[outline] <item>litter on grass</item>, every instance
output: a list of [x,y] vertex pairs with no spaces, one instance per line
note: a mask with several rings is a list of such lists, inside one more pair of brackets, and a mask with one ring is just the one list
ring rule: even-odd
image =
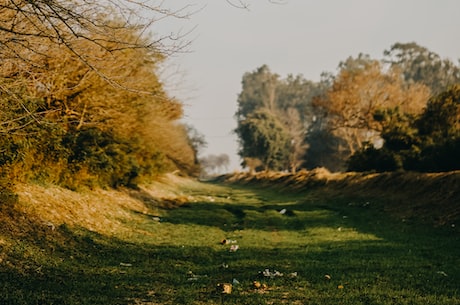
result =
[[205,278],[208,276],[206,275],[198,275],[194,274],[191,270],[190,272],[189,270],[188,275],[187,281],[197,281],[203,278]]
[[228,239],[224,239],[220,242],[222,245],[231,244],[235,244],[238,242],[235,240]]
[[280,272],[276,270],[275,269],[272,273],[269,269],[264,269],[266,270],[262,271],[262,275],[266,277],[274,278],[275,277],[282,277],[283,275],[284,274]]
[[291,272],[293,273],[289,273],[288,276],[288,277],[292,278],[296,278],[298,275],[298,273],[296,272]]
[[[269,278],[282,277],[285,275],[277,270],[271,271],[269,269],[265,269],[264,271],[259,272],[259,274],[264,275],[262,276]],[[290,278],[294,278],[298,277],[298,272],[292,272],[286,275],[286,276]]]
[[231,252],[236,252],[239,248],[239,246],[237,245],[232,245],[229,250]]

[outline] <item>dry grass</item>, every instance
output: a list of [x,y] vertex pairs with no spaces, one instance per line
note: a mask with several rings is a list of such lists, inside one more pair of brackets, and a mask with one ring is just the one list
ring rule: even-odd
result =
[[136,190],[128,189],[108,190],[99,189],[76,192],[52,185],[21,184],[16,186],[15,192],[19,195],[19,201],[15,209],[27,219],[34,219],[37,224],[52,230],[57,227],[64,224],[71,227],[79,227],[105,235],[118,235],[133,230],[126,223],[131,221],[140,214],[147,214],[159,209],[176,207],[195,200],[190,196],[186,196],[179,192],[178,186],[193,185],[193,181],[173,175],[166,175],[157,181]]
[[460,219],[460,171],[437,173],[394,172],[382,173],[330,173],[326,169],[320,168],[310,171],[301,171],[295,174],[263,172],[252,175],[248,173],[238,173],[220,178],[221,180],[232,183],[249,184],[254,184],[262,186],[274,186],[285,189],[300,191],[313,190],[327,197],[359,197],[376,198],[383,202],[385,210],[400,218],[414,218],[437,225],[450,225]]

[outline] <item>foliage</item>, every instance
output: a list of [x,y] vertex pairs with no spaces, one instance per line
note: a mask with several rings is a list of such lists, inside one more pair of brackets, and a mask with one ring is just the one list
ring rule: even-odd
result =
[[228,155],[224,153],[218,155],[210,154],[199,159],[202,171],[200,175],[205,176],[210,175],[218,173],[222,173],[222,170],[228,170],[228,167],[230,163],[230,159]]
[[[385,53],[382,60],[371,59],[368,55],[360,54],[356,58],[350,57],[339,64],[337,75],[323,73],[320,81],[316,83],[306,80],[300,75],[295,77],[291,75],[284,79],[270,71],[266,65],[243,76],[242,90],[238,98],[238,109],[235,116],[238,122],[237,131],[249,116],[261,109],[267,109],[284,127],[291,140],[291,147],[284,170],[295,171],[300,168],[311,168],[322,166],[334,171],[346,170],[348,157],[355,155],[348,163],[349,167],[362,170],[366,168],[380,171],[400,169],[421,170],[429,163],[421,160],[429,160],[433,166],[430,171],[440,168],[450,168],[445,165],[434,165],[433,157],[438,150],[446,161],[446,149],[455,151],[458,126],[457,110],[455,93],[446,93],[452,97],[439,97],[443,102],[437,102],[429,97],[434,93],[446,92],[446,86],[460,82],[460,68],[449,60],[441,58],[436,54],[414,43],[396,43]],[[244,154],[250,151],[243,146],[252,143],[240,139],[240,154],[245,164],[261,162],[266,167],[263,161],[252,155]],[[380,165],[371,160],[375,158],[379,159]],[[384,142],[385,149],[377,152]]]
[[268,109],[261,109],[249,115],[240,123],[236,130],[240,143],[240,148],[239,155],[242,157],[256,158],[261,160],[266,170],[283,170],[287,166],[286,161],[288,158],[291,140],[285,128],[273,114]]
[[207,145],[208,144],[203,134],[198,131],[194,126],[187,124],[184,125],[184,126],[187,132],[187,137],[189,141],[190,145],[193,148],[196,159],[198,156]]
[[460,83],[451,87],[430,99],[425,110],[417,122],[417,126],[422,136],[428,136],[432,139],[447,139],[460,136]]
[[380,149],[376,149],[373,145],[365,145],[359,153],[355,153],[349,158],[347,163],[349,171],[355,171],[359,172],[373,170],[378,171],[376,172],[394,171],[402,168],[401,160],[399,159],[397,155],[385,148]]
[[379,140],[382,127],[381,123],[375,120],[374,113],[396,107],[405,113],[419,113],[429,96],[429,90],[420,84],[408,85],[401,81],[398,70],[385,71],[379,61],[372,60],[367,56],[360,54],[356,59],[350,58],[339,65],[340,71],[324,98],[320,98],[315,101],[316,106],[322,108],[326,117],[326,128],[337,137],[342,139],[347,146],[336,149],[343,152],[345,159],[361,148],[364,142],[374,142]]
[[[5,58],[0,71],[0,103],[2,107],[0,126],[0,131],[3,135],[1,165],[14,168],[9,172],[12,179],[38,179],[75,187],[81,182],[105,186],[131,185],[141,178],[149,178],[167,170],[179,169],[188,174],[196,174],[198,166],[194,149],[184,126],[178,122],[182,115],[182,104],[166,95],[158,76],[158,68],[165,56],[148,37],[143,36],[140,28],[103,15],[98,15],[96,25],[104,25],[104,31],[88,31],[82,36],[77,35],[71,39],[71,47],[64,43],[58,44],[52,39],[47,40],[40,35],[20,36],[30,43],[30,48],[22,48],[13,43],[1,50],[0,55]],[[14,22],[23,23],[30,27],[30,23],[43,21],[36,15],[27,16],[18,13]],[[9,56],[11,51],[17,52],[17,56]],[[39,44],[40,52],[35,49]]]
[[[280,169],[295,171],[303,165],[306,151],[308,146],[305,142],[305,137],[308,127],[312,122],[315,115],[311,104],[312,98],[321,92],[321,88],[316,83],[306,80],[300,75],[297,76],[289,75],[285,79],[281,79],[277,74],[273,74],[265,64],[251,73],[245,73],[242,82],[242,90],[238,97],[238,108],[235,116],[238,122],[238,126],[236,130],[237,135],[240,136],[239,130],[247,118],[262,110],[270,111],[270,116],[275,117],[287,134],[290,139],[290,149],[289,147],[286,161]],[[261,168],[270,168],[270,165],[265,164],[264,157],[258,161],[254,154],[248,155],[251,148],[245,148],[244,145],[251,145],[250,141],[240,139],[240,155],[243,160],[243,165],[247,166],[252,163],[252,168],[260,167],[256,163],[262,162]],[[285,149],[280,146],[280,150]]]
[[[187,5],[176,10],[168,10],[155,1],[148,0],[140,2],[128,0],[74,0],[70,1],[42,0],[27,1],[23,0],[4,0],[0,7],[0,45],[2,45],[1,60],[12,60],[30,64],[31,60],[28,56],[33,55],[44,58],[48,57],[47,48],[42,46],[63,47],[75,55],[85,67],[97,72],[100,76],[107,77],[103,71],[98,70],[97,59],[87,55],[86,48],[82,48],[78,41],[82,41],[94,48],[102,48],[108,52],[114,52],[132,49],[141,49],[166,54],[170,54],[183,48],[187,43],[183,41],[181,35],[171,34],[167,36],[157,37],[153,43],[142,39],[145,33],[149,32],[152,26],[164,18],[185,18],[189,16]],[[137,28],[137,39],[125,39],[118,31],[126,28]],[[113,84],[119,84],[117,78],[109,78]]]
[[[392,170],[399,168],[411,170],[434,172],[455,170],[460,169],[458,158],[460,138],[460,127],[459,123],[460,111],[460,85],[456,85],[441,93],[429,99],[427,106],[423,112],[417,116],[403,115],[397,110],[376,113],[376,118],[381,121],[384,127],[382,133],[384,144],[382,149],[378,150],[373,147],[368,147],[351,157],[349,164],[349,170]],[[382,155],[398,160],[398,165],[396,168],[391,164],[377,164]]]
[[238,121],[245,119],[249,115],[259,109],[264,108],[275,111],[276,88],[278,83],[279,76],[276,74],[272,74],[268,66],[264,65],[251,73],[244,73],[242,81],[242,90],[238,97],[238,108],[235,115]]
[[421,46],[414,42],[408,43],[396,43],[388,50],[384,50],[384,62],[389,63],[392,67],[396,67],[401,70],[405,81],[410,84],[416,83],[420,83],[428,87],[433,94],[438,94],[447,89],[448,87],[460,82],[460,68],[448,59],[443,59],[437,54]]

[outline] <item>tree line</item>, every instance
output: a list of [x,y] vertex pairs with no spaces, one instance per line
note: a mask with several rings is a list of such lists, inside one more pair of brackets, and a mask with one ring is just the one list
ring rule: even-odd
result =
[[293,171],[318,167],[325,167],[332,171],[383,171],[404,170],[427,171],[446,171],[460,169],[459,153],[460,147],[460,66],[415,43],[396,43],[383,52],[383,58],[378,60],[363,54],[348,58],[338,64],[337,74],[323,73],[319,82],[307,80],[301,75],[292,75],[282,78],[265,65],[243,75],[242,88],[237,101],[238,106],[235,116],[238,127],[234,130],[239,140],[239,155],[242,159],[242,166],[255,170]]
[[[197,157],[198,146],[203,145],[202,139],[193,136],[194,129],[179,122],[183,112],[182,103],[167,94],[159,77],[159,68],[169,54],[176,52],[182,47],[175,36],[158,37],[150,31],[152,23],[163,18],[186,18],[184,10],[170,11],[148,1],[113,0],[109,1],[59,1],[39,0],[35,1],[9,0],[0,4],[0,164],[1,176],[4,181],[46,181],[74,188],[80,187],[133,185],[167,171],[178,170],[193,175],[199,172]],[[148,13],[150,18],[143,17]]]

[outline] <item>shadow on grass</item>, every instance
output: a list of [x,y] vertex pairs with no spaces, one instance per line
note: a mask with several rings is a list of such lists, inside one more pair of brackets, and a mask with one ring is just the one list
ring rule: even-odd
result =
[[270,204],[257,207],[252,205],[209,202],[200,202],[188,205],[184,208],[170,211],[163,220],[173,224],[195,224],[195,225],[216,227],[226,231],[249,229],[267,230],[270,231],[274,229],[281,230],[289,230],[296,231],[319,226],[331,226],[340,225],[341,221],[338,221],[334,211],[323,208],[305,205],[301,203],[294,204],[276,205]]
[[[356,200],[320,201],[310,199],[307,194],[288,194],[235,188],[229,190],[234,202],[216,201],[191,203],[180,208],[166,210],[162,220],[173,231],[175,227],[200,226],[200,235],[215,227],[227,234],[244,231],[251,231],[264,236],[274,236],[283,231],[288,237],[284,244],[256,240],[257,235],[241,236],[241,248],[235,252],[229,252],[229,245],[216,245],[216,240],[200,246],[173,241],[159,245],[136,239],[132,242],[102,235],[81,228],[73,229],[63,226],[55,230],[64,237],[54,243],[40,244],[40,240],[32,241],[40,256],[49,258],[22,273],[4,262],[0,266],[0,304],[204,304],[358,304],[450,304],[458,304],[460,300],[458,286],[460,280],[459,241],[458,236],[409,223],[401,223],[383,216],[377,203]],[[225,296],[216,289],[219,283],[233,283],[233,293]],[[356,239],[320,235],[337,234],[350,229],[358,235]],[[17,259],[34,260],[32,250],[25,248]],[[281,272],[282,276],[264,276],[265,269]],[[151,221],[152,227],[145,226],[144,230],[152,230],[164,224]],[[266,285],[264,289],[256,288],[253,281]],[[374,238],[359,238],[360,234],[371,234]],[[248,195],[254,201],[248,204]],[[144,215],[147,222],[151,215]]]
[[[244,248],[232,254],[225,246],[221,248],[189,246],[154,246],[150,244],[132,243],[81,230],[77,233],[64,228],[59,228],[74,244],[74,249],[56,245],[47,250],[50,257],[49,263],[32,272],[23,274],[7,268],[0,271],[0,304],[204,304],[250,304],[287,303],[336,304],[340,299],[343,304],[362,304],[363,295],[373,304],[395,304],[395,298],[417,299],[421,294],[428,297],[426,304],[434,304],[442,295],[449,305],[458,301],[458,276],[449,273],[449,277],[439,273],[445,262],[420,257],[406,248],[415,246],[380,240],[306,244],[280,249],[258,247]],[[219,283],[233,283],[233,294],[224,296],[216,290]],[[281,272],[282,276],[266,277],[262,272],[267,269]],[[265,290],[253,288],[254,280],[267,285]],[[339,286],[345,287],[347,294],[340,290]],[[383,296],[378,291],[383,291],[387,295]]]

